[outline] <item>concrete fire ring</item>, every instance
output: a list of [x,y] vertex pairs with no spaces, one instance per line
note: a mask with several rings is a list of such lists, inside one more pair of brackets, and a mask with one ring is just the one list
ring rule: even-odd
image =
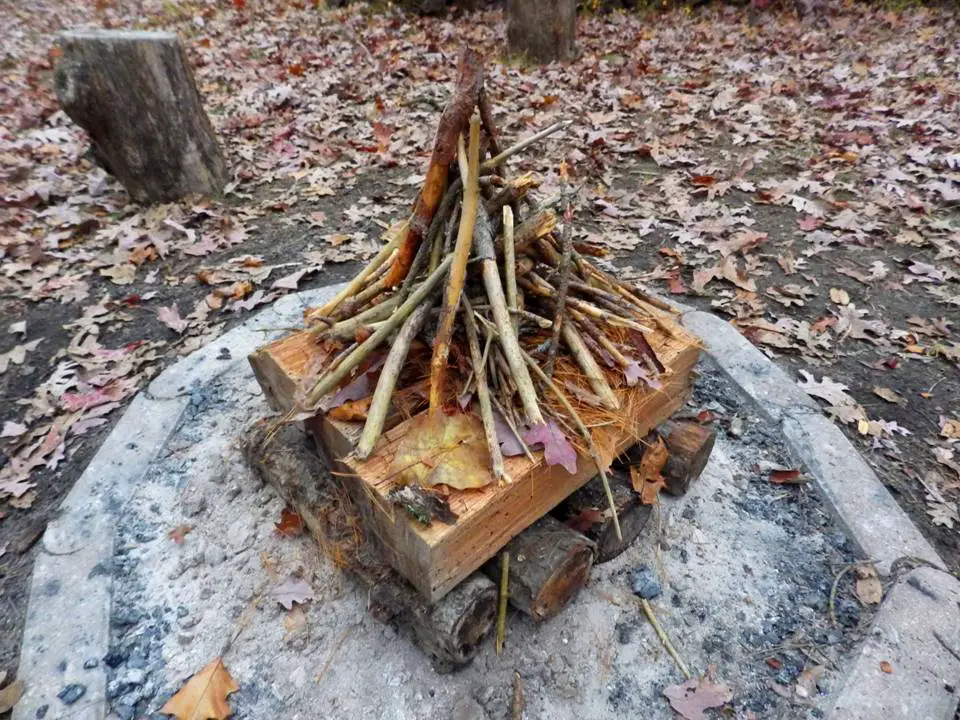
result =
[[[723,320],[706,312],[690,311],[683,315],[684,324],[703,339],[707,354],[745,396],[749,397],[805,466],[820,494],[863,558],[874,560],[879,574],[891,582],[868,638],[857,648],[840,689],[818,703],[824,717],[837,720],[885,718],[954,719],[960,682],[960,582],[945,571],[945,564],[897,504],[856,449],[795,382]],[[103,720],[108,714],[106,667],[99,661],[109,650],[113,594],[112,565],[118,517],[152,463],[168,441],[198,391],[226,373],[247,364],[246,354],[278,334],[277,328],[297,326],[305,307],[322,303],[339,289],[339,285],[284,297],[268,309],[165,370],[138,394],[64,501],[59,517],[47,527],[36,559],[18,673],[27,690],[13,712],[14,720],[69,717],[78,720]],[[73,684],[84,688],[82,700],[68,706],[57,696]],[[893,660],[894,673],[881,672],[881,660]]]

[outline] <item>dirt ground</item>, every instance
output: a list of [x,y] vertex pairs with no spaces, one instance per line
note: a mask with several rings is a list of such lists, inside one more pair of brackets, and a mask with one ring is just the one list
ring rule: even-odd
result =
[[[748,337],[795,374],[813,373],[812,386],[905,508],[955,570],[960,567],[957,435],[960,350],[953,320],[960,305],[960,145],[958,141],[957,18],[941,10],[916,8],[898,12],[862,5],[828,5],[822,26],[776,11],[751,25],[737,9],[584,17],[580,27],[581,58],[568,64],[533,69],[500,60],[503,18],[497,10],[457,17],[419,18],[357,7],[329,13],[302,3],[270,2],[220,5],[148,2],[98,3],[93,17],[83,3],[1,3],[0,244],[0,566],[0,670],[15,671],[34,543],[131,395],[162,368],[283,293],[345,280],[373,252],[385,225],[402,217],[413,197],[453,72],[458,43],[470,42],[493,58],[487,84],[504,136],[517,139],[562,116],[575,120],[571,128],[510,168],[540,173],[545,195],[556,189],[559,160],[566,159],[581,187],[576,239],[595,246],[620,272],[676,299],[729,316]],[[82,24],[175,29],[184,38],[208,109],[237,178],[224,203],[196,199],[150,209],[131,204],[121,188],[90,161],[84,135],[58,110],[51,83],[54,30]]]

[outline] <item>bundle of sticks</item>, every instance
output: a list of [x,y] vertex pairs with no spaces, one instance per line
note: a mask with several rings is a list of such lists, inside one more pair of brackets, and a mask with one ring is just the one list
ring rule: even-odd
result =
[[532,457],[524,438],[532,427],[557,429],[595,462],[613,508],[605,469],[590,428],[623,421],[617,389],[642,383],[656,389],[663,367],[644,335],[657,326],[670,334],[669,307],[600,270],[575,248],[571,235],[571,197],[565,167],[561,167],[561,196],[541,202],[533,194],[539,183],[530,175],[510,179],[502,167],[508,158],[567,126],[559,122],[506,149],[502,149],[483,87],[482,62],[475,52],[467,50],[461,54],[456,90],[441,118],[427,175],[411,216],[364,269],[327,304],[306,313],[309,332],[325,349],[323,363],[304,388],[300,410],[315,409],[366,373],[380,369],[374,391],[361,399],[364,428],[355,452],[362,459],[372,454],[390,411],[410,400],[405,409],[410,415],[428,405],[428,415],[441,423],[473,406],[478,409],[493,479],[509,482],[503,459],[504,426],[523,452]]

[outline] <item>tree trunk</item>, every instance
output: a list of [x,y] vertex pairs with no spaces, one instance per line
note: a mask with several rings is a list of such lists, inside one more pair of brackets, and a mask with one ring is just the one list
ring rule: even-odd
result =
[[[595,544],[588,538],[547,514],[516,537],[503,550],[510,553],[508,588],[510,604],[537,621],[552,617],[574,599],[589,577],[596,551]],[[499,585],[500,567],[499,555],[483,565],[483,572]]]
[[90,134],[96,153],[137,202],[172,201],[194,192],[213,196],[221,192],[230,175],[199,95],[184,51],[176,33],[160,32],[82,30],[61,34],[62,56],[55,70],[55,91],[65,112]]
[[567,60],[573,58],[576,51],[575,45],[577,0],[552,0],[548,2],[540,0],[508,0],[506,10],[508,52],[512,55],[522,55],[533,61],[547,63],[558,60]]

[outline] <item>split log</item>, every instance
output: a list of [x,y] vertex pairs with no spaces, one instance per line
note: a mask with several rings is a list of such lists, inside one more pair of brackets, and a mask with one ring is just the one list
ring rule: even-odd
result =
[[109,170],[138,202],[159,202],[175,200],[194,192],[209,195],[219,195],[229,178],[227,166],[202,103],[183,47],[176,33],[134,31],[82,30],[61,33],[62,56],[55,70],[55,92],[65,112],[90,134],[95,150]]
[[431,658],[436,672],[448,672],[469,663],[476,654],[480,644],[493,628],[496,612],[497,593],[493,581],[475,572],[437,602],[430,603],[383,562],[378,549],[363,541],[357,512],[346,493],[335,481],[326,463],[314,453],[302,428],[296,425],[284,425],[272,439],[264,444],[272,423],[261,421],[251,426],[245,435],[242,450],[250,466],[297,512],[320,546],[340,565],[368,586],[368,608],[372,616],[383,622],[396,621],[411,628],[417,643]]
[[[553,617],[575,598],[588,579],[596,553],[596,546],[593,541],[547,514],[506,545],[504,550],[510,553],[508,588],[510,604],[537,621]],[[495,557],[483,566],[483,572],[495,582],[499,582],[500,561]]]
[[675,496],[685,495],[692,482],[701,475],[706,466],[715,443],[716,434],[713,429],[688,421],[669,421],[662,424],[657,431],[663,439],[669,452],[669,458],[662,472],[666,481],[665,490]]
[[623,539],[617,539],[612,516],[604,490],[599,479],[595,479],[571,495],[552,512],[555,517],[595,542],[597,546],[596,563],[604,563],[617,557],[626,550],[643,530],[652,514],[652,506],[641,504],[639,495],[633,490],[628,474],[622,471],[611,470],[609,480]]
[[576,50],[575,44],[576,26],[577,0],[555,0],[551,2],[543,2],[539,0],[508,0],[506,10],[508,52],[513,55],[521,55],[539,63],[547,63],[558,60],[567,60],[574,57]]

